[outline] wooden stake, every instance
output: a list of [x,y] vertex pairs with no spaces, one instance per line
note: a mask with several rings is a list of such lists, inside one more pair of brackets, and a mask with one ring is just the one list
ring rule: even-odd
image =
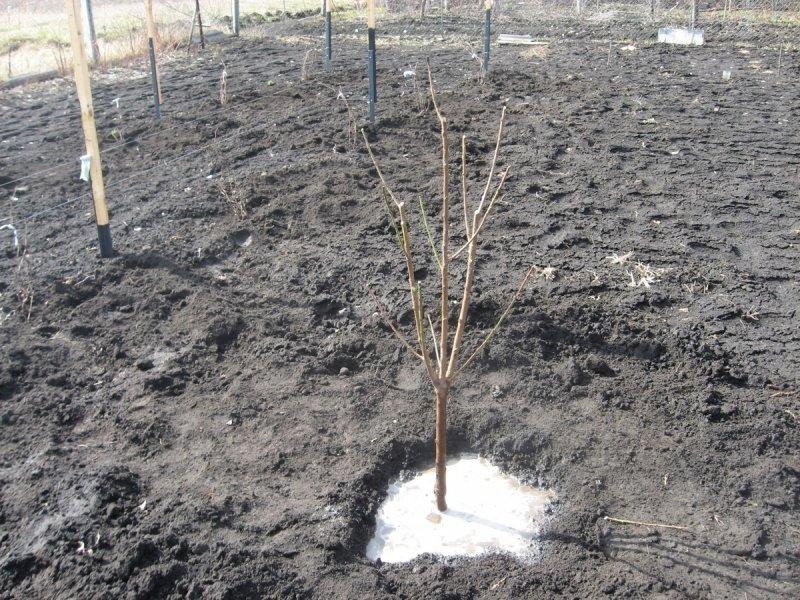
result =
[[65,0],[70,29],[74,63],[73,68],[75,81],[81,109],[81,117],[87,155],[90,157],[90,175],[93,199],[101,256],[105,258],[113,256],[113,250],[102,170],[101,160],[94,115],[89,68],[84,45],[80,13],[79,0]]
[[152,61],[152,65],[155,75],[155,79],[157,91],[157,100],[159,105],[163,103],[163,98],[160,77],[155,60],[155,50],[157,46],[158,38],[157,29],[153,11],[153,0],[145,0],[148,42],[148,46],[152,45],[152,51],[151,55]]
[[[202,49],[205,49],[205,44],[202,19],[199,0],[195,0],[195,6],[196,20],[199,30],[200,44]],[[191,38],[190,41],[191,44]]]

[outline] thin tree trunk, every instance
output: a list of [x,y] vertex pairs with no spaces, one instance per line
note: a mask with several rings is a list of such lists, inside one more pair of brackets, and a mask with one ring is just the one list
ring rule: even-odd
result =
[[446,455],[447,419],[447,402],[449,394],[449,387],[436,391],[436,421],[435,444],[435,463],[436,477],[434,490],[435,494],[437,509],[441,512],[447,511],[446,496]]

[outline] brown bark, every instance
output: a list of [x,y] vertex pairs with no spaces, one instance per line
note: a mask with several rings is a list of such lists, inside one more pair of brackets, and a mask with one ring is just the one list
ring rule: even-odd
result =
[[446,386],[441,389],[437,389],[436,396],[436,421],[435,444],[435,485],[434,490],[437,508],[441,512],[447,511],[446,496],[446,448],[447,426],[446,420],[447,408],[447,401],[449,394],[449,387]]

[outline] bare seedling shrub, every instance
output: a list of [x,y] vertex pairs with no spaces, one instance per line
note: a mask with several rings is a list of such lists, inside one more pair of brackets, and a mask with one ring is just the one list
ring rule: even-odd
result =
[[220,105],[225,106],[228,102],[227,79],[227,70],[225,65],[223,62],[223,69],[221,73],[220,81],[219,96]]
[[[471,213],[467,185],[467,151],[466,136],[461,137],[461,189],[464,225],[464,241],[455,251],[451,250],[450,184],[448,123],[437,102],[430,66],[428,72],[431,98],[440,127],[442,184],[441,225],[441,245],[438,252],[425,216],[424,203],[420,197],[421,219],[439,271],[440,289],[438,331],[424,304],[422,288],[415,275],[415,260],[412,252],[407,205],[395,196],[388,184],[378,163],[363,129],[362,134],[371,159],[387,198],[387,210],[405,260],[416,338],[415,346],[394,326],[385,308],[374,298],[385,323],[410,353],[422,362],[434,390],[436,415],[435,442],[436,483],[434,491],[438,510],[446,511],[446,431],[447,403],[450,392],[458,376],[484,349],[506,318],[536,268],[531,266],[496,323],[480,343],[475,346],[464,361],[460,359],[473,286],[479,236],[499,198],[510,171],[507,167],[499,176],[499,180],[495,185],[495,173],[504,124],[505,106],[502,112],[492,161],[485,187],[476,208]],[[463,290],[455,333],[451,336],[449,331],[451,266],[456,259],[466,256]],[[430,349],[429,335],[432,339],[432,353]]]
[[348,127],[347,129],[348,143],[351,149],[355,149],[357,137],[357,127],[354,115],[353,114],[351,106],[346,96],[340,88],[336,99],[342,99],[344,102],[346,107],[348,118]]
[[474,51],[470,45],[466,45],[466,49],[469,54],[471,59],[475,60],[478,66],[478,73],[477,78],[479,85],[483,85],[485,78],[486,73],[483,64],[482,56]]
[[51,47],[59,75],[64,76],[69,70],[70,64],[66,56],[64,43],[59,41],[51,41]]
[[418,112],[420,115],[428,110],[429,104],[428,95],[425,93],[424,88],[420,87],[419,83],[419,79],[417,75],[417,69],[415,64],[414,70],[413,83],[413,92]]
[[308,60],[312,50],[307,50],[304,57],[301,67],[301,71],[300,78],[301,81],[306,81],[308,77],[307,67],[308,65]]
[[216,186],[221,198],[223,199],[238,219],[244,219],[247,215],[247,210],[246,197],[237,189],[233,179],[221,179]]

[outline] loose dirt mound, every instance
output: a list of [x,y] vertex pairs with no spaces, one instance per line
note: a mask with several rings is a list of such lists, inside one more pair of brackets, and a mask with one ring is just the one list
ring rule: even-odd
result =
[[[476,64],[461,42],[425,47],[422,36],[379,47],[379,122],[367,132],[396,191],[410,201],[424,193],[432,217],[437,207],[436,122],[404,70],[422,69],[429,54],[454,135],[467,134],[472,192],[485,175],[500,107],[509,106],[503,161],[512,168],[506,195],[480,252],[470,341],[491,327],[530,262],[555,268],[554,278],[533,283],[495,340],[453,393],[450,449],[476,451],[513,472],[555,489],[561,499],[535,566],[500,557],[446,561],[427,556],[407,565],[373,565],[363,555],[383,489],[403,469],[424,465],[432,456],[433,402],[422,372],[381,323],[364,288],[374,288],[403,325],[410,322],[401,262],[362,143],[350,144],[343,89],[361,125],[365,110],[365,52],[360,24],[339,25],[334,74],[322,75],[319,52],[310,56],[308,80],[299,77],[312,22],[285,28],[299,43],[274,38],[228,41],[204,57],[173,64],[163,70],[167,115],[160,129],[151,121],[147,79],[103,79],[95,89],[99,124],[105,155],[117,259],[98,260],[88,197],[62,205],[87,189],[75,180],[82,148],[76,99],[69,81],[4,95],[2,165],[5,213],[20,229],[28,254],[0,258],[2,302],[0,588],[7,597],[428,598],[595,596],[791,597],[800,594],[797,513],[800,503],[798,372],[798,156],[796,116],[800,110],[797,56],[785,53],[779,78],[776,52],[719,43],[691,49],[597,44],[589,27],[576,41],[553,37],[545,54],[522,47],[495,49],[493,72],[478,86]],[[689,531],[627,527],[602,521],[602,515],[685,526]],[[69,164],[32,181],[11,200],[18,176],[52,166],[59,156]],[[223,58],[228,72],[230,103],[220,110],[217,86]],[[433,264],[420,262],[418,279],[433,288]],[[722,81],[721,68],[734,68],[733,79]],[[426,243],[414,219],[420,252]]]

